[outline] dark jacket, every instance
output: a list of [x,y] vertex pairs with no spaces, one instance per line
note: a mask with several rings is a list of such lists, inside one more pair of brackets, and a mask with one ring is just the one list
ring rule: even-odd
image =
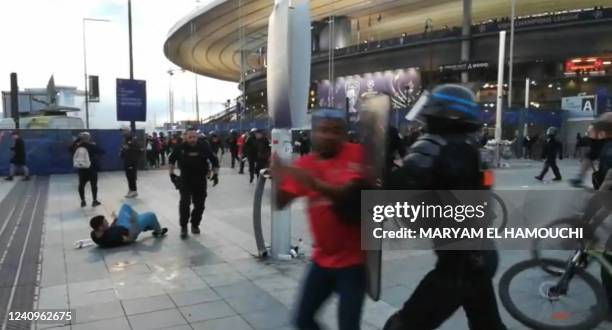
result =
[[563,158],[562,155],[562,147],[561,143],[557,141],[555,137],[547,137],[547,139],[543,147],[542,152],[542,158],[550,162],[555,161],[558,156],[561,160]]
[[210,167],[215,168],[219,168],[219,163],[218,159],[211,149],[207,142],[199,142],[193,146],[186,143],[184,143],[176,147],[169,158],[169,163],[173,165],[177,163],[181,173],[181,177],[186,181],[194,184],[199,183],[205,183],[205,178],[209,171]]
[[26,157],[25,146],[23,139],[22,140],[19,136],[14,142],[13,146],[11,148],[12,154],[13,152],[10,162],[11,163],[15,165],[25,165],[26,161]]
[[263,162],[267,162],[269,159],[271,155],[271,149],[269,140],[265,137],[263,137],[260,139],[254,138],[254,143],[256,152],[255,155],[255,159],[258,161]]
[[129,137],[131,138],[126,138],[120,152],[120,156],[124,163],[125,167],[137,166],[143,151],[138,142],[136,138]]

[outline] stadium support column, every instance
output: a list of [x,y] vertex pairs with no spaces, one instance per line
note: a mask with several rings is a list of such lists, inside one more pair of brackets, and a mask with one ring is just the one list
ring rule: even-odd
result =
[[506,31],[504,30],[499,32],[499,43],[498,66],[497,98],[496,105],[496,109],[495,138],[496,144],[495,161],[496,167],[500,167],[500,148],[502,136],[502,112],[503,90],[504,77],[505,55]]
[[[471,33],[472,9],[472,0],[463,0],[463,20],[462,33],[461,56],[461,61],[466,62],[470,60]],[[461,72],[461,82],[466,84],[469,80],[469,76],[467,71]]]
[[10,117],[12,117],[15,123],[15,128],[18,129],[20,128],[19,123],[19,107],[18,103],[19,99],[18,96],[19,92],[17,76],[17,73],[11,73],[10,76],[10,113]]

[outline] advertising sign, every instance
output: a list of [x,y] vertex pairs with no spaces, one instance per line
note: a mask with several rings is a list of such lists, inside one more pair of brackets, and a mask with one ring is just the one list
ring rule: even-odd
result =
[[117,117],[117,121],[146,121],[146,81],[142,80],[118,79],[116,81],[116,95]]
[[566,97],[562,98],[562,102],[561,109],[568,111],[570,118],[577,117],[594,117],[597,113],[597,99],[595,95],[588,95],[584,96],[580,96]]

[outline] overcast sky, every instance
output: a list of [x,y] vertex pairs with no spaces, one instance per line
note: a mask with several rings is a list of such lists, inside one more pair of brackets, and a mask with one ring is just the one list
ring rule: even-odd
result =
[[[109,19],[110,22],[86,22],[88,74],[100,76],[101,102],[90,105],[90,124],[92,128],[116,128],[123,124],[115,121],[115,78],[129,78],[127,11],[127,0],[2,0],[0,15],[1,46],[0,65],[0,91],[10,91],[9,73],[17,71],[20,89],[27,88],[45,87],[49,78],[53,73],[56,85],[75,86],[82,90],[84,86],[82,21],[83,17]],[[155,120],[158,125],[168,120],[169,69],[176,68],[163,54],[163,45],[170,27],[198,6],[205,5],[210,0],[201,0],[198,5],[195,0],[132,0],[133,47],[134,55],[134,78],[147,80],[148,127],[152,128]],[[199,76],[198,80],[199,86],[200,112],[202,117],[222,109],[221,103],[230,98],[235,98],[239,92],[236,84]],[[189,72],[183,73],[179,72],[172,77],[175,107],[175,120],[195,119],[194,94],[194,74]]]

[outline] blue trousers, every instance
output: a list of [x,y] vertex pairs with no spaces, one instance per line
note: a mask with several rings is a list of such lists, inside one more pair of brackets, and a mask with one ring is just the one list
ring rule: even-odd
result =
[[[139,214],[134,211],[132,207],[126,204],[123,204],[120,209],[117,216],[117,220],[115,225],[120,226],[127,228],[130,232],[130,235],[134,240],[141,232],[150,230],[157,231],[161,230],[159,223],[156,216],[153,212],[147,212]],[[132,226],[130,219],[133,215],[136,216],[137,221],[136,225]]]
[[342,268],[325,268],[320,266],[313,262],[308,270],[302,291],[302,295],[299,304],[295,321],[295,326],[301,330],[316,330],[321,328],[316,322],[314,318],[317,311],[328,297],[335,291],[339,296],[338,329],[343,330],[356,330],[360,329],[361,314],[364,301],[366,286],[366,273],[364,267],[361,265]]

